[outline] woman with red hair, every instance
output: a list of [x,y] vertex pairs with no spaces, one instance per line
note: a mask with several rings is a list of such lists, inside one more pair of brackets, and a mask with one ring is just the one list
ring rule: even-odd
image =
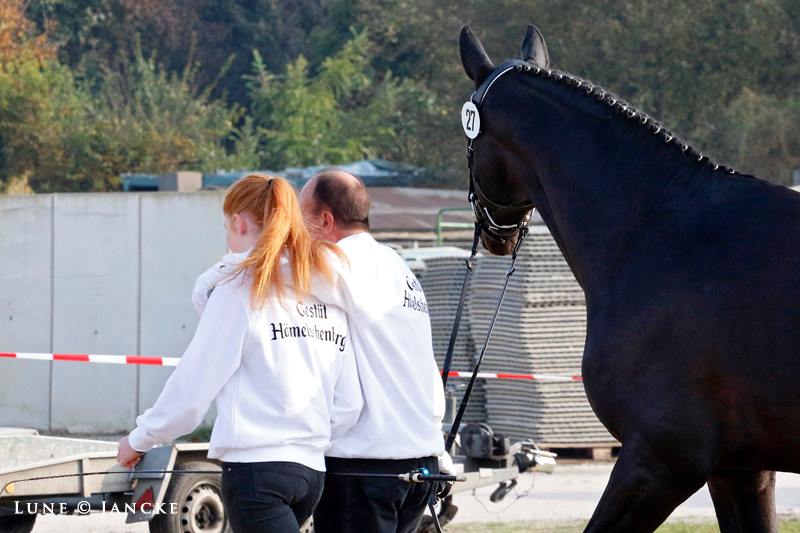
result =
[[137,427],[119,443],[118,461],[127,468],[137,464],[141,455],[158,443],[169,442],[196,429],[214,399],[217,410],[208,456],[223,463],[222,494],[228,519],[234,531],[285,532],[298,531],[301,524],[311,515],[324,487],[325,453],[332,441],[356,423],[363,402],[344,311],[318,299],[308,291],[335,281],[331,262],[340,260],[335,245],[312,239],[304,224],[294,189],[285,179],[251,174],[236,182],[227,192],[223,209],[229,250],[240,255],[219,280],[215,280],[204,297],[194,299],[202,314],[194,337],[152,408],[137,418]]

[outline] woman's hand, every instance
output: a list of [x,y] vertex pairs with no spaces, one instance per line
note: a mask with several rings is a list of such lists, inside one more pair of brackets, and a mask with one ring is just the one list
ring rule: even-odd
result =
[[128,442],[128,437],[126,436],[119,441],[118,446],[117,460],[120,465],[126,468],[133,468],[140,460],[140,459],[144,454],[133,449]]

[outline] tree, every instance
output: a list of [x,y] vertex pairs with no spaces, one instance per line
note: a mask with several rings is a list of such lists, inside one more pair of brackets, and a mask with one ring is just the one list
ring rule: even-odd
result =
[[[793,163],[777,146],[747,153],[733,149],[737,144],[721,144],[729,135],[728,109],[748,91],[774,102],[788,99],[800,84],[800,64],[795,59],[800,49],[800,11],[792,0],[691,0],[683,0],[664,5],[643,0],[620,3],[609,0],[570,1],[566,0],[499,0],[495,2],[439,0],[399,0],[395,2],[359,2],[360,24],[370,24],[377,36],[384,36],[385,47],[375,55],[388,58],[394,73],[424,80],[423,85],[440,97],[437,107],[424,121],[442,140],[426,150],[446,162],[450,183],[463,183],[464,167],[462,151],[463,135],[458,127],[457,111],[472,89],[458,62],[457,34],[461,26],[470,22],[496,63],[517,55],[526,22],[537,23],[547,39],[554,67],[583,76],[623,96],[708,153],[738,167],[786,182]],[[789,139],[800,136],[800,122],[788,123],[783,134]],[[763,143],[778,136],[765,136],[752,142]]]
[[0,0],[0,65],[4,66],[18,61],[31,60],[43,61],[52,58],[56,48],[49,43],[45,33],[37,33],[33,24],[25,16],[24,9],[25,5],[22,0]]
[[297,165],[334,164],[358,159],[401,155],[403,144],[397,139],[414,128],[414,117],[408,112],[411,106],[425,110],[420,92],[410,80],[401,81],[388,74],[381,77],[371,67],[371,43],[365,31],[354,33],[338,52],[325,59],[316,74],[311,73],[309,61],[302,55],[288,65],[285,74],[277,75],[268,71],[259,52],[254,54],[253,73],[248,79],[254,119],[264,137],[265,155],[264,165],[273,168]]
[[90,84],[77,78],[68,68],[52,59],[39,60],[35,54],[18,54],[0,67],[0,180],[24,191],[26,182],[35,192],[112,190],[119,187],[120,174],[124,172],[146,172],[159,173],[185,168],[212,168],[229,165],[254,166],[257,161],[257,153],[251,153],[253,142],[246,129],[236,127],[244,109],[210,97],[210,87],[200,91],[195,81],[196,69],[188,67],[180,74],[166,72],[137,48],[132,60],[118,72],[106,71],[100,79]]
[[27,190],[31,159],[36,157],[35,149],[38,139],[35,125],[39,123],[43,110],[48,104],[49,84],[58,81],[47,74],[55,49],[48,41],[45,34],[36,34],[34,27],[24,15],[24,6],[21,0],[0,0],[0,170],[0,191],[5,190],[12,181],[16,190]]
[[[567,0],[174,0],[27,0],[28,14],[58,47],[58,60],[89,96],[104,93],[110,72],[125,77],[137,54],[136,35],[148,35],[138,53],[154,61],[165,75],[181,77],[188,64],[193,71],[194,95],[209,104],[218,100],[239,114],[220,142],[199,143],[192,161],[234,166],[254,161],[277,168],[287,161],[331,163],[354,157],[384,157],[427,167],[450,185],[465,186],[466,175],[458,110],[473,88],[459,63],[457,37],[461,26],[470,22],[496,62],[516,55],[527,21],[538,24],[548,41],[554,67],[586,77],[631,101],[704,151],[726,163],[786,182],[794,164],[790,151],[772,143],[800,136],[798,121],[788,121],[781,134],[750,137],[759,149],[734,140],[733,115],[750,121],[735,128],[753,132],[759,117],[755,109],[791,111],[800,78],[800,13],[794,0],[679,0],[666,6],[645,0],[572,2]],[[347,66],[342,54],[348,46],[357,84],[330,96],[336,82],[331,73]],[[136,168],[152,168],[153,157],[141,152],[125,161]],[[30,41],[38,31],[18,18],[14,18]],[[363,49],[353,49],[353,34],[368,33]],[[253,49],[260,53],[254,72]]]
[[781,98],[761,95],[745,88],[720,116],[719,127],[720,136],[716,140],[716,145],[723,156],[736,161],[742,171],[754,173],[780,183],[792,184],[792,172],[800,168],[800,136],[797,131],[800,120],[800,96]]

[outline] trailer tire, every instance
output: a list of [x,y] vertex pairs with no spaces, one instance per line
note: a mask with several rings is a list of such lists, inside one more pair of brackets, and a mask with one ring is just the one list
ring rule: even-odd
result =
[[37,515],[35,514],[12,515],[0,514],[0,533],[30,533],[33,529]]
[[[233,533],[225,515],[221,492],[221,476],[214,474],[186,474],[173,474],[163,500],[166,510],[169,503],[176,503],[178,512],[174,514],[167,513],[155,515],[149,523],[149,533]],[[220,466],[212,462],[192,461],[176,465],[174,469],[203,471],[214,470],[221,470]]]

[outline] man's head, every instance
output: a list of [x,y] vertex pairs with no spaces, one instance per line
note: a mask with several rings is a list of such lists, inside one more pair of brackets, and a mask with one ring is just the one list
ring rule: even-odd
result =
[[302,189],[299,197],[301,209],[309,229],[315,238],[334,242],[350,235],[369,230],[369,216],[370,200],[366,188],[361,180],[347,172],[336,170],[328,170],[315,175]]

